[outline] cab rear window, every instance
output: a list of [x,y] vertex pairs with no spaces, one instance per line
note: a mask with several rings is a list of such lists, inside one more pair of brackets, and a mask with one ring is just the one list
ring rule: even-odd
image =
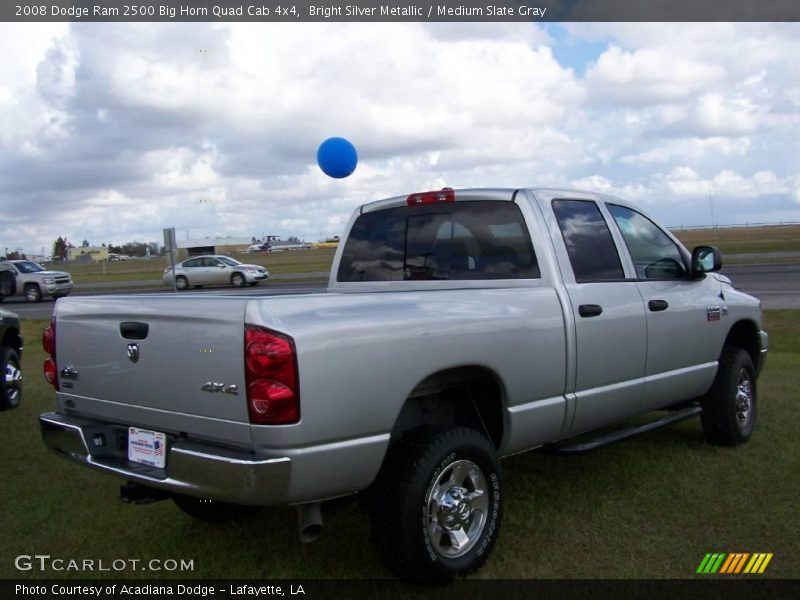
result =
[[459,203],[392,208],[363,214],[356,221],[345,244],[337,276],[339,282],[425,280],[537,279],[540,274],[528,232],[518,206],[512,202],[472,201]]

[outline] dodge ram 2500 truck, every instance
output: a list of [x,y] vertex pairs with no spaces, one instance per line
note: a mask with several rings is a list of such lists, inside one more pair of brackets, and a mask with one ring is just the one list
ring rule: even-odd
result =
[[[219,518],[243,505],[297,505],[302,538],[312,539],[322,530],[320,503],[366,490],[376,548],[390,569],[406,579],[444,578],[473,571],[485,561],[499,533],[505,497],[498,457],[544,446],[562,453],[582,452],[661,425],[700,415],[704,437],[713,444],[737,445],[752,436],[757,410],[756,379],[768,352],[759,301],[737,290],[720,274],[721,258],[717,249],[704,245],[690,252],[642,211],[619,199],[586,192],[540,189],[442,190],[386,199],[361,206],[354,212],[335,256],[327,293],[282,297],[170,295],[67,298],[57,303],[52,324],[43,334],[46,378],[56,389],[57,411],[39,417],[45,444],[61,456],[128,481],[121,489],[121,499],[140,503],[171,496],[182,510],[200,518]],[[654,413],[651,421],[606,433],[608,426],[644,413]],[[581,444],[568,439],[601,428],[605,433]]]

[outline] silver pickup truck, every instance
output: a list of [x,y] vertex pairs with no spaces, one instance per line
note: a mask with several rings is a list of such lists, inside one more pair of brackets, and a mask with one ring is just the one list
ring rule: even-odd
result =
[[[498,535],[505,498],[498,458],[541,446],[559,453],[583,452],[649,429],[699,415],[705,439],[714,444],[737,445],[752,436],[757,406],[756,379],[768,352],[759,300],[738,291],[720,274],[721,258],[717,249],[705,245],[690,252],[644,213],[619,199],[584,192],[542,189],[443,190],[374,201],[355,210],[335,258],[327,293],[278,297],[169,295],[67,298],[57,303],[52,324],[44,333],[46,377],[56,388],[57,411],[39,417],[45,444],[61,456],[128,481],[120,497],[135,503],[172,497],[180,508],[199,518],[219,519],[247,505],[297,505],[302,539],[311,540],[322,530],[321,502],[366,491],[376,547],[389,568],[404,579],[445,578],[474,571],[484,562]],[[653,419],[633,426],[624,420],[649,412]],[[605,433],[578,442],[569,439],[601,428]]]
[[44,296],[50,296],[56,299],[67,295],[73,290],[73,282],[69,273],[62,271],[49,271],[34,261],[26,260],[8,260],[0,262],[0,302],[7,296],[23,295],[28,302],[40,302]]

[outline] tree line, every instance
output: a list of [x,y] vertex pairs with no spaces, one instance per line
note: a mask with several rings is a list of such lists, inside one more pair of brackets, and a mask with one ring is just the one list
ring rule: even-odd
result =
[[[134,257],[146,257],[149,248],[150,255],[157,255],[163,252],[163,247],[154,242],[140,242],[136,240],[119,245],[102,243],[101,247],[107,248],[109,253]],[[64,261],[68,259],[70,249],[75,247],[67,238],[59,236],[53,243],[52,255],[54,260],[59,260]],[[80,247],[90,247],[91,245],[89,241],[85,239],[81,242]]]

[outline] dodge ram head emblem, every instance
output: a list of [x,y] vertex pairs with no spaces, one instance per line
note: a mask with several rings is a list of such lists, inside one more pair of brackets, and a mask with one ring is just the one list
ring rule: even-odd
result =
[[138,344],[134,343],[129,343],[127,346],[127,355],[131,362],[136,363],[139,358],[139,349]]

